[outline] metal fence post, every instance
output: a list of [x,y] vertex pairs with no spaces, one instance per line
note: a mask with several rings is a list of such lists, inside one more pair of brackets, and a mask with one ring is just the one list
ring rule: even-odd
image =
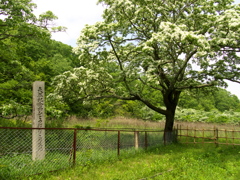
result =
[[120,154],[120,131],[118,131],[118,157]]
[[77,143],[77,129],[74,129],[74,133],[73,146],[73,166],[77,165],[76,164],[76,157]]
[[148,142],[147,131],[145,131],[145,147],[147,150],[148,146]]

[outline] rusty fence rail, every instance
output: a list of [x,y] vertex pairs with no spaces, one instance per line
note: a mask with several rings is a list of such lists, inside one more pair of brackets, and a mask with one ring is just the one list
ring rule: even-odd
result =
[[[122,130],[118,129],[85,129],[63,128],[16,128],[0,127],[0,179],[9,179],[15,177],[33,175],[62,169],[74,166],[75,165],[86,165],[90,163],[117,159],[118,155],[130,155],[136,153],[136,149],[145,149],[149,147],[158,146],[163,144],[163,138],[164,130],[142,130],[126,129]],[[44,151],[45,155],[43,160],[33,160],[32,153],[33,155],[33,143],[32,134],[34,130],[44,130],[45,134],[45,147]]]
[[217,145],[215,146],[222,145],[228,145],[239,146],[240,144],[240,130],[234,130],[224,129],[220,129],[215,127],[211,129],[191,128],[179,126],[177,126],[177,130],[178,134],[177,136],[180,143],[187,143],[185,144],[191,143],[195,143],[193,144],[200,143],[204,144],[207,143],[211,143]]

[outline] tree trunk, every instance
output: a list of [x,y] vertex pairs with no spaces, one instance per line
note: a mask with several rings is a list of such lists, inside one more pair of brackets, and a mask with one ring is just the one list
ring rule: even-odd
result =
[[172,92],[164,94],[164,102],[166,106],[166,111],[167,111],[165,115],[166,119],[164,133],[164,144],[168,144],[171,143],[176,142],[177,138],[177,132],[175,132],[173,128],[174,124],[174,121],[175,113],[179,98],[181,92],[179,91],[172,91]]
[[175,112],[176,108],[175,108],[168,112],[167,116],[166,114],[166,119],[164,131],[164,144],[166,144],[173,143],[177,141],[177,139],[176,135],[177,135],[173,128],[174,124],[174,120]]

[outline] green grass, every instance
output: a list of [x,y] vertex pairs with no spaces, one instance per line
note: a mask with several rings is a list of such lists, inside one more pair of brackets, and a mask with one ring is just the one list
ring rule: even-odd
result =
[[137,180],[144,179],[185,180],[183,179],[190,180],[194,179],[203,180],[234,180],[238,180],[240,176],[240,147],[226,146],[220,146],[216,148],[213,144],[205,145],[189,145],[178,144],[172,145],[164,146],[150,150],[146,152],[141,151],[134,154],[121,156],[117,159],[113,159],[109,161],[100,161],[97,163],[90,163],[83,166],[76,166],[75,168],[66,170],[60,172],[25,178],[27,179],[70,180]]
[[1,157],[0,162],[0,180],[4,179],[4,180],[17,178],[18,179],[22,177],[45,172],[48,172],[52,170],[61,169],[68,167],[70,167],[69,159],[69,155],[65,155],[58,153],[48,153],[45,158],[44,160],[32,161],[32,159],[31,154],[14,154],[10,156],[5,156]]

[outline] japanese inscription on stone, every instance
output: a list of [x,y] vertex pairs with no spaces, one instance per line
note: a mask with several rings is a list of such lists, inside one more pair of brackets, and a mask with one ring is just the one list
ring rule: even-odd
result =
[[[39,81],[35,81],[33,85],[33,120],[32,127],[35,128],[45,128],[45,120],[44,101],[44,82]],[[33,129],[32,134],[32,159],[35,160],[41,160],[45,158],[45,130],[43,129]]]

